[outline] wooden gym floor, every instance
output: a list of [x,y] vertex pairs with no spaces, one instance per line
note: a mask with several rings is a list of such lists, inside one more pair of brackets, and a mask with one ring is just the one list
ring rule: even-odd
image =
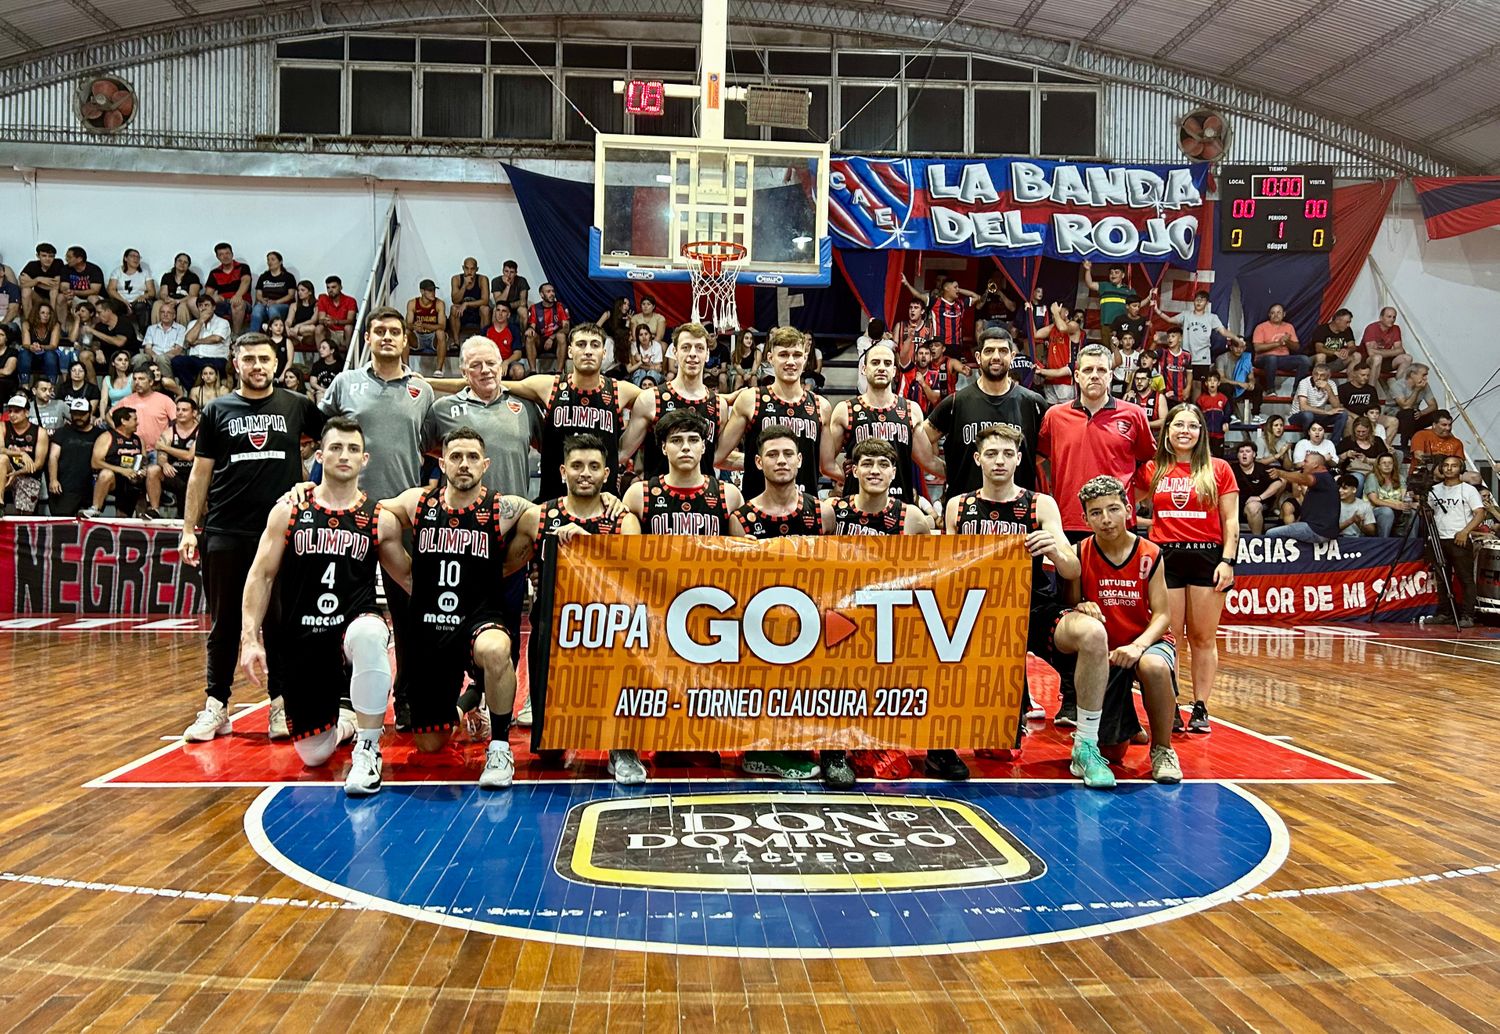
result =
[[[845,956],[813,944],[787,958],[771,952],[637,951],[619,919],[620,943],[517,935],[415,909],[386,909],[342,888],[285,875],[314,838],[287,835],[268,850],[254,839],[275,838],[275,811],[294,829],[300,792],[311,815],[342,821],[342,796],[328,786],[275,787],[288,747],[267,744],[248,709],[231,737],[193,754],[189,772],[168,768],[187,753],[164,739],[179,734],[200,702],[202,641],[193,628],[119,626],[67,630],[67,618],[36,628],[0,620],[0,1030],[298,1031],[317,1030],[717,1031],[1058,1030],[1494,1030],[1500,1023],[1500,790],[1500,731],[1494,719],[1500,640],[1484,628],[1450,639],[1409,629],[1228,633],[1222,640],[1222,673],[1213,715],[1261,735],[1224,727],[1183,747],[1188,792],[1240,782],[1214,809],[1253,793],[1287,834],[1247,884],[1173,919],[1109,926],[1065,940],[1020,937],[988,951],[971,946]],[[1189,869],[1236,846],[1237,828],[1183,795],[1171,849]],[[1056,788],[1058,735],[1040,725],[1022,765],[978,765],[993,787]],[[437,778],[429,788],[388,783],[379,804],[470,808],[472,795]],[[1161,802],[1164,788],[1131,783],[1119,797]],[[899,793],[942,794],[947,784],[910,782]],[[590,764],[560,775],[596,781],[603,773]],[[517,781],[516,802],[548,787]],[[374,844],[398,826],[366,827]],[[581,781],[577,794],[613,793]],[[1228,754],[1262,753],[1253,765]]]

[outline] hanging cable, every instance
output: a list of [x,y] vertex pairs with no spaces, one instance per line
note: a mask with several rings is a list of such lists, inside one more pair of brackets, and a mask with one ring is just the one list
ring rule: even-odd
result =
[[494,14],[483,0],[474,0],[475,4],[501,31],[505,36],[547,80],[557,94],[561,96],[566,105],[574,111],[587,126],[597,134],[602,133],[582,110],[570,99],[556,81],[553,74],[538,64],[520,42],[516,40],[499,18]]

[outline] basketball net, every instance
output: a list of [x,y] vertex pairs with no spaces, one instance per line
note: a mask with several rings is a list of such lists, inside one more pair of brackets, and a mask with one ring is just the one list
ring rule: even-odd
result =
[[722,241],[700,241],[683,245],[682,253],[688,264],[691,277],[693,322],[711,325],[716,333],[733,332],[739,328],[735,292],[738,275],[749,252],[743,245]]

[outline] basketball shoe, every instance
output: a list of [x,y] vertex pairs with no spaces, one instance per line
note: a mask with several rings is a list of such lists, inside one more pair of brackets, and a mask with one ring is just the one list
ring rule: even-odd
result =
[[1096,741],[1075,739],[1070,760],[1070,771],[1073,776],[1082,778],[1086,787],[1102,789],[1115,787],[1116,779],[1098,748]]
[[1187,726],[1187,732],[1197,734],[1207,734],[1211,732],[1206,704],[1204,701],[1194,701],[1190,717]]
[[879,781],[897,781],[906,779],[912,772],[912,767],[909,759],[905,753],[893,750],[859,750],[850,752],[849,759],[856,774]]
[[825,750],[820,752],[820,765],[825,786],[835,789],[846,789],[855,785],[855,770],[851,767],[848,753],[838,750]]
[[491,737],[491,725],[488,708],[482,701],[479,706],[468,712],[460,712],[460,719],[463,730],[471,742],[480,743],[487,743]]
[[268,716],[268,735],[271,740],[284,740],[290,738],[290,732],[286,718],[284,700],[280,697],[275,697],[270,700]]
[[509,788],[512,784],[515,767],[514,758],[508,743],[496,740],[491,742],[487,750],[485,765],[479,777],[478,784],[480,788],[491,790]]
[[357,797],[372,795],[381,789],[383,762],[381,751],[375,742],[366,740],[357,740],[351,756],[351,766],[345,782],[345,791],[348,796]]
[[644,765],[636,751],[627,749],[612,749],[609,753],[607,771],[619,785],[640,785],[647,781],[647,772]]
[[221,735],[229,735],[232,731],[232,726],[225,704],[214,698],[207,696],[204,708],[200,711],[193,722],[183,733],[183,738],[189,742],[208,742]]
[[533,723],[532,699],[528,693],[528,697],[516,715],[513,724],[524,727],[530,727]]
[[1150,755],[1153,779],[1157,782],[1171,784],[1180,783],[1183,777],[1178,757],[1174,749],[1164,746],[1156,746],[1151,748]]
[[817,779],[821,773],[820,766],[809,757],[791,752],[773,751],[747,751],[743,756],[742,767],[747,774],[764,775],[787,780],[803,781]]

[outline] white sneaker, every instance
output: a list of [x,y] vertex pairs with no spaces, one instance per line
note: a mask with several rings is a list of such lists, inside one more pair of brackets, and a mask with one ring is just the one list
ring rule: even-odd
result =
[[273,740],[284,740],[290,738],[290,733],[286,718],[284,700],[280,697],[270,698],[268,721],[268,730],[269,738]]
[[337,723],[338,737],[337,744],[342,745],[355,739],[358,728],[354,711],[341,707]]
[[529,693],[526,700],[515,717],[514,724],[524,727],[530,727],[533,723],[532,701]]
[[480,788],[490,790],[509,788],[512,783],[515,767],[515,763],[509,744],[501,741],[491,741],[487,750],[485,766],[479,777],[478,784]]
[[639,785],[646,782],[647,772],[636,751],[628,749],[614,749],[609,752],[607,770],[619,785]]
[[486,743],[490,741],[492,728],[487,705],[482,700],[480,705],[470,712],[461,712],[461,725],[466,735],[471,742],[478,743]]
[[1032,707],[1025,712],[1024,717],[1027,720],[1041,720],[1047,717],[1045,709],[1038,704],[1033,702]]
[[1181,783],[1183,776],[1176,751],[1170,747],[1159,746],[1151,748],[1150,755],[1153,779],[1159,783]]
[[381,790],[383,762],[382,755],[376,743],[364,740],[357,740],[351,758],[351,766],[345,782],[345,791],[348,796],[358,797],[371,795]]
[[208,696],[203,708],[183,734],[184,741],[193,742],[208,742],[221,735],[229,735],[232,731],[232,725],[225,705],[216,699]]
[[78,516],[85,519],[98,519],[102,514],[102,510],[91,507],[80,509]]

